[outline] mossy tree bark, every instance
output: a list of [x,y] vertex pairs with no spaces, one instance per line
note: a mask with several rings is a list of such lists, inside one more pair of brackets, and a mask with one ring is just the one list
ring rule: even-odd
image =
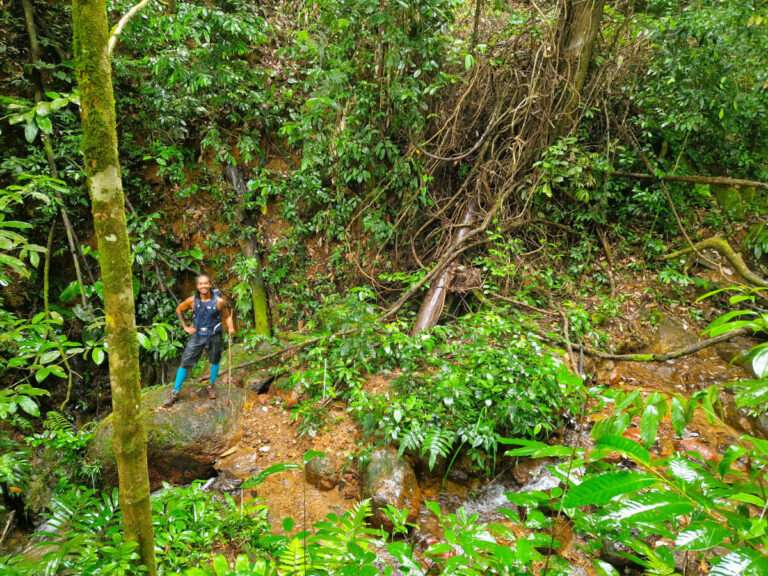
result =
[[82,146],[100,258],[103,286],[114,420],[114,450],[118,466],[120,500],[125,538],[138,542],[141,560],[147,567],[150,575],[156,575],[147,463],[146,436],[140,417],[140,387],[137,338],[130,252],[118,155],[114,99],[110,65],[107,48],[109,39],[105,0],[72,0],[72,10],[76,74],[80,93],[83,134]]
[[566,0],[563,4],[563,20],[561,24],[562,33],[560,37],[561,74],[565,82],[562,107],[557,125],[557,136],[567,136],[578,127],[578,109],[597,37],[606,0]]
[[[268,298],[261,267],[258,250],[251,238],[241,237],[238,241],[244,257],[252,263],[253,267],[247,279],[250,287],[254,317],[254,327],[257,334],[270,336],[270,328],[268,306]],[[235,206],[235,211],[240,224],[246,228],[250,226],[250,220],[245,208],[248,192],[242,172],[234,165],[228,164],[224,169],[224,175],[234,188],[237,196],[237,202]]]

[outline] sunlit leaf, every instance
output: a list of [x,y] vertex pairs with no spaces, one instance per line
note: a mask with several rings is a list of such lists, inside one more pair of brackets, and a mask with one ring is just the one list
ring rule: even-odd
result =
[[630,471],[618,471],[588,478],[578,485],[570,488],[563,500],[563,506],[569,508],[606,503],[616,496],[623,494],[635,492],[655,484],[657,480],[654,476],[642,472]]

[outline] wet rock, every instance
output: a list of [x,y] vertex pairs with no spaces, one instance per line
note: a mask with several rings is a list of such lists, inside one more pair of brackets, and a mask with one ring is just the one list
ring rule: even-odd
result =
[[660,352],[668,352],[694,344],[698,341],[697,334],[686,323],[669,316],[664,316],[661,321],[658,331],[658,341],[652,345],[652,348]]
[[716,353],[725,363],[733,363],[742,366],[748,366],[745,355],[755,344],[755,340],[742,336],[737,336],[728,341],[718,344],[714,348]]
[[[254,401],[257,395],[245,389],[220,387],[218,399],[214,400],[209,399],[205,387],[189,385],[182,388],[180,401],[167,409],[160,406],[170,393],[171,386],[152,390],[142,395],[141,419],[148,439],[147,448],[150,486],[152,490],[158,489],[164,481],[173,484],[185,484],[200,478],[207,478],[214,475],[214,463],[223,452],[236,444],[242,433],[240,418],[245,403]],[[118,483],[117,472],[112,443],[113,427],[113,416],[109,415],[97,428],[88,450],[89,458],[99,460],[102,464],[102,474],[105,484],[115,487]]]
[[329,454],[324,456],[311,459],[305,466],[306,481],[310,484],[322,490],[331,490],[338,484],[341,476],[336,455]]
[[678,452],[689,452],[698,453],[705,461],[714,461],[719,460],[719,456],[716,450],[707,445],[703,442],[695,438],[684,438],[675,441],[675,447]]
[[223,493],[234,494],[239,491],[240,486],[243,484],[244,480],[235,476],[231,471],[223,470],[225,471],[220,471],[218,476],[214,478],[208,487],[208,491],[214,491]]
[[261,394],[268,391],[270,383],[273,381],[274,377],[270,374],[268,369],[261,369],[247,376],[243,382],[245,387],[254,392]]
[[[538,459],[532,458],[528,458],[523,460],[512,470],[512,474],[515,481],[519,486],[524,487],[534,480],[538,478],[543,474],[552,477],[546,468],[547,465],[553,465],[558,462],[553,458],[544,458]],[[527,491],[532,488],[523,488],[522,491]]]
[[393,527],[392,523],[383,511],[390,504],[399,510],[408,509],[407,522],[413,522],[417,515],[421,501],[421,492],[414,471],[406,459],[397,455],[397,451],[390,447],[374,449],[369,463],[363,475],[362,482],[362,495],[364,499],[370,498],[373,510],[372,525],[391,531]]

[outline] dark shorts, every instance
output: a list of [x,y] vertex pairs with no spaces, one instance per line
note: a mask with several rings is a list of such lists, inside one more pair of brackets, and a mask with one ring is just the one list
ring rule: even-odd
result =
[[181,359],[181,366],[187,369],[194,368],[199,360],[203,350],[205,350],[211,364],[219,364],[222,352],[222,333],[205,336],[196,333],[191,335],[187,343]]

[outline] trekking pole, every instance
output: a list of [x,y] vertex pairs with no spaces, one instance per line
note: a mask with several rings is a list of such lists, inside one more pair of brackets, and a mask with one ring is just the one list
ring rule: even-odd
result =
[[231,373],[232,369],[232,356],[231,351],[233,335],[231,334],[229,335],[228,356],[228,386],[227,401],[228,405],[231,405],[230,394],[231,393],[232,381]]

